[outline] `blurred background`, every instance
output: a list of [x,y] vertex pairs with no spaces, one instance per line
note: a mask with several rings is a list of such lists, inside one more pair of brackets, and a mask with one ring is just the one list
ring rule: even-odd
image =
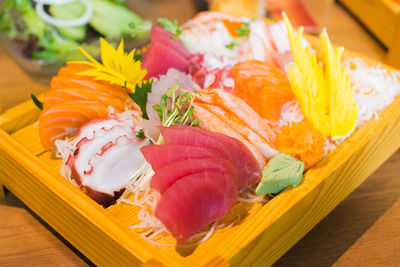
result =
[[[399,0],[256,0],[113,0],[91,0],[97,20],[77,26],[65,25],[50,25],[40,20],[34,8],[35,4],[46,3],[46,0],[0,0],[1,7],[0,20],[0,103],[3,111],[29,98],[31,93],[38,94],[48,89],[50,76],[68,59],[73,59],[80,56],[76,52],[76,46],[83,46],[94,54],[98,48],[98,37],[102,36],[114,42],[123,37],[126,41],[126,46],[130,48],[144,46],[148,40],[149,23],[154,23],[157,17],[177,19],[179,24],[183,23],[200,11],[210,9],[221,11],[241,16],[267,16],[272,19],[278,19],[283,10],[287,13],[295,25],[304,25],[307,33],[316,34],[326,27],[332,42],[378,61],[400,67],[400,7]],[[342,255],[395,201],[400,195],[400,186],[391,172],[385,172],[385,168],[392,168],[400,159],[398,152],[343,202],[293,248],[277,262],[277,266],[294,266],[300,263],[304,266],[330,266],[339,260]],[[46,263],[50,265],[84,266],[90,263],[74,249],[36,217],[17,199],[9,193],[5,199],[0,201],[0,218],[8,218],[0,221],[0,228],[8,230],[1,232],[12,234],[0,236],[0,264],[22,262]],[[44,5],[44,12],[62,20],[85,16],[85,0],[81,4],[59,9]],[[126,27],[123,20],[129,16],[136,22]],[[14,247],[14,254],[7,253],[6,247]]]
[[[1,7],[0,12],[0,104],[3,110],[29,98],[30,93],[37,94],[45,90],[51,76],[68,60],[82,59],[77,47],[81,46],[92,55],[99,56],[99,37],[103,37],[114,44],[124,37],[126,50],[143,46],[148,42],[150,29],[158,17],[165,17],[169,19],[177,19],[179,24],[188,20],[199,11],[210,9],[235,15],[251,17],[266,16],[274,20],[279,19],[282,11],[286,12],[295,25],[305,27],[305,31],[311,34],[318,34],[325,26],[333,42],[377,60],[396,66],[400,65],[400,17],[400,0],[376,0],[372,1],[354,0],[187,0],[60,0],[61,5],[46,5],[51,0],[0,0]],[[91,15],[86,6],[88,1],[91,7]]]

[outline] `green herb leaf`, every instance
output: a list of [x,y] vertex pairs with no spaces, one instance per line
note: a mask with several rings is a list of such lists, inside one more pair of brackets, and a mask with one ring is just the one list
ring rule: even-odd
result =
[[134,54],[133,58],[134,56],[134,61],[142,61],[143,59],[142,58],[142,54],[138,52],[135,50]]
[[190,124],[190,126],[198,126],[199,124],[199,122],[197,118],[193,120]]
[[236,32],[237,32],[239,37],[247,37],[249,34],[250,30],[249,26],[249,22],[243,22],[241,27],[237,28],[236,27]]
[[142,112],[142,116],[144,119],[148,119],[148,117],[146,109],[147,99],[148,93],[152,92],[151,91],[152,85],[153,80],[149,79],[149,80],[143,82],[141,86],[137,85],[136,85],[134,93],[128,93],[129,97],[139,106]]
[[165,94],[168,98],[172,98],[178,90],[180,87],[180,85],[179,84],[175,84],[173,85],[169,88],[166,90]]
[[35,105],[41,110],[43,110],[43,102],[40,102],[34,94],[31,94],[31,97]]
[[231,43],[227,44],[225,47],[232,50],[234,47],[239,45],[240,43],[238,38],[234,38]]
[[152,140],[150,139],[149,138],[149,143],[150,145],[154,144]]
[[136,137],[144,139],[145,138],[147,137],[145,135],[143,129],[140,129],[137,134]]
[[173,34],[173,36],[171,36],[171,39],[178,39],[180,38],[182,34],[182,30],[178,27],[178,23],[177,20],[171,21],[165,18],[159,18],[157,21],[164,29]]

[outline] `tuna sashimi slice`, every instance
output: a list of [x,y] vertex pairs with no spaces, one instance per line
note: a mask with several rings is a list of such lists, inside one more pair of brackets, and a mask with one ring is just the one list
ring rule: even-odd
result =
[[218,157],[218,152],[208,149],[202,147],[186,145],[148,145],[141,148],[141,151],[145,158],[147,162],[149,162],[152,167],[152,169],[156,172],[163,167],[174,162],[190,159],[211,158]]
[[207,171],[194,174],[185,177],[179,180],[175,183],[164,193],[159,201],[155,210],[155,215],[166,227],[172,234],[179,244],[184,243],[191,236],[204,228],[211,223],[225,216],[229,210],[238,199],[238,190],[233,177],[226,173]]
[[151,187],[156,190],[163,194],[171,186],[177,181],[189,175],[205,171],[210,171],[227,174],[233,177],[237,185],[238,182],[238,173],[237,168],[233,166],[230,162],[224,159],[218,158],[205,158],[203,159],[189,159],[172,163],[161,168],[156,172],[152,178],[151,183]]
[[167,46],[159,42],[157,42],[150,45],[144,58],[142,68],[149,70],[145,78],[146,79],[153,77],[157,77],[162,74],[166,74],[169,68],[173,68],[183,72],[187,73],[189,64],[188,60],[180,54]]
[[236,139],[223,134],[204,130],[198,127],[194,127],[178,125],[170,127],[162,127],[161,131],[166,144],[187,145],[201,147],[218,151],[218,155],[223,158],[230,161],[238,170],[239,180],[239,190],[243,189],[249,184],[258,181],[260,178],[261,170],[256,160],[250,151],[243,143]]
[[156,43],[158,42],[163,44],[169,47],[180,54],[185,58],[188,58],[190,55],[190,53],[181,40],[177,39],[170,39],[173,35],[169,32],[159,26],[155,26],[152,28],[151,35],[151,43]]

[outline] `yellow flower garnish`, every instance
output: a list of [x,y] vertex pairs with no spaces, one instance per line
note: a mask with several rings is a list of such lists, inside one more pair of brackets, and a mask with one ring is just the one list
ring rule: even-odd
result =
[[326,136],[331,136],[334,140],[339,139],[352,131],[355,127],[357,122],[358,112],[357,104],[354,100],[353,93],[353,89],[350,83],[350,78],[348,72],[348,66],[342,68],[341,63],[341,56],[344,48],[334,49],[325,30],[320,35],[320,39],[322,51],[322,62],[317,62],[316,52],[312,54],[309,47],[304,48],[302,40],[303,36],[303,29],[302,27],[295,33],[289,20],[285,14],[283,16],[287,28],[293,56],[293,62],[289,63],[286,68],[287,74],[293,91],[299,101],[301,107],[307,119],[311,122],[315,129],[319,131]]
[[147,70],[141,68],[141,61],[135,61],[134,58],[135,48],[129,53],[124,53],[124,45],[122,39],[116,51],[104,38],[100,38],[101,46],[101,56],[102,64],[98,62],[85,51],[81,48],[79,48],[80,52],[90,61],[80,61],[75,63],[85,64],[93,68],[79,73],[77,74],[81,75],[92,76],[94,80],[100,80],[109,82],[111,84],[119,85],[128,89],[133,93],[135,90],[136,85],[141,85],[142,82],[147,73]]

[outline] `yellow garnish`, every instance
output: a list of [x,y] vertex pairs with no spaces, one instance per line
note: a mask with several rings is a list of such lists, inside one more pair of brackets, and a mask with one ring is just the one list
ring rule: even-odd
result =
[[353,93],[348,72],[348,66],[341,68],[341,56],[344,48],[333,49],[325,29],[320,35],[320,39],[322,51],[322,63],[317,62],[316,53],[311,53],[310,48],[304,48],[302,43],[303,29],[302,27],[295,33],[289,20],[285,14],[283,16],[287,28],[293,56],[293,62],[287,65],[286,70],[293,91],[300,103],[301,108],[307,119],[311,122],[315,129],[319,131],[326,136],[330,136],[334,139],[339,139],[353,130],[356,126],[358,114],[357,103],[354,102]]
[[77,63],[84,64],[93,68],[79,73],[77,74],[81,75],[92,76],[94,80],[100,80],[109,82],[111,84],[116,84],[128,89],[133,93],[134,93],[136,85],[141,85],[142,82],[147,73],[147,70],[141,68],[141,61],[135,61],[134,57],[135,49],[134,49],[129,53],[124,53],[124,45],[122,39],[116,51],[104,38],[100,38],[101,46],[101,56],[102,64],[98,62],[85,51],[81,48],[79,48],[80,52],[91,62],[85,61],[74,62]]

